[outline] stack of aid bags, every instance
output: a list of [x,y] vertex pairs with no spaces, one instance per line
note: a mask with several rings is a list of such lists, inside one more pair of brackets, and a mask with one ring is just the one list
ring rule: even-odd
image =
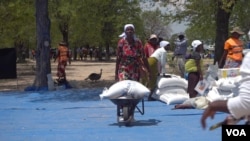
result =
[[158,77],[157,86],[152,96],[152,97],[165,103],[169,105],[175,104],[179,104],[184,102],[185,100],[189,99],[189,95],[187,93],[187,89],[188,83],[186,79],[180,77],[180,76],[172,74],[163,74]]

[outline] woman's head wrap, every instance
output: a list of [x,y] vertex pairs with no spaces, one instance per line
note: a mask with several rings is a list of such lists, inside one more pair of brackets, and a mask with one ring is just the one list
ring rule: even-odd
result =
[[126,37],[126,36],[125,32],[128,27],[132,27],[135,31],[135,28],[133,24],[126,24],[124,27],[124,32],[118,36],[121,38]]

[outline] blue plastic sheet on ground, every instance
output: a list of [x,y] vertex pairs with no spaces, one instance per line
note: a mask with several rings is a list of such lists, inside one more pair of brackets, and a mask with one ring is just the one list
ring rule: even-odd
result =
[[[48,87],[37,87],[33,85],[31,86],[29,86],[24,89],[24,91],[48,91],[49,90]],[[69,83],[66,83],[61,85],[59,86],[64,88],[62,89],[69,89],[73,88]]]
[[[203,110],[192,109],[178,110],[171,110],[174,105],[167,105],[158,101],[144,101],[145,112],[142,116],[137,110],[135,113],[135,117],[136,121],[130,126],[126,126],[117,123],[116,110],[116,106],[108,99],[100,100],[99,95],[102,91],[101,87],[96,89],[70,89],[54,91],[44,91],[4,92],[0,92],[0,139],[4,141],[58,141],[118,141],[150,141],[155,140],[184,141],[217,141],[221,140],[221,127],[213,131],[201,129],[200,120]],[[224,119],[227,114],[218,113],[214,120],[208,119],[207,125],[211,125]],[[141,103],[137,104],[139,108]]]

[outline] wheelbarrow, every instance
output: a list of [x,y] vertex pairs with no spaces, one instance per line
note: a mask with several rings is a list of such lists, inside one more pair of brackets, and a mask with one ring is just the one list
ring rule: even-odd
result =
[[[142,116],[144,113],[144,100],[143,98],[139,99],[135,99],[131,97],[127,96],[123,96],[116,99],[110,99],[116,106],[117,104],[117,122],[120,123],[124,123],[126,125],[130,125],[131,122],[135,122],[134,121],[133,117],[135,109],[137,109]],[[140,101],[141,101],[141,109],[137,106]]]

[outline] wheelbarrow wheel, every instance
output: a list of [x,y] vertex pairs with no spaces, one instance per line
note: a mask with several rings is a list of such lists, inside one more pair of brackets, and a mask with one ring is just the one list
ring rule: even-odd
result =
[[129,107],[127,106],[123,106],[123,107],[122,111],[123,109],[122,113],[123,111],[123,115],[124,121],[125,121],[129,119]]

